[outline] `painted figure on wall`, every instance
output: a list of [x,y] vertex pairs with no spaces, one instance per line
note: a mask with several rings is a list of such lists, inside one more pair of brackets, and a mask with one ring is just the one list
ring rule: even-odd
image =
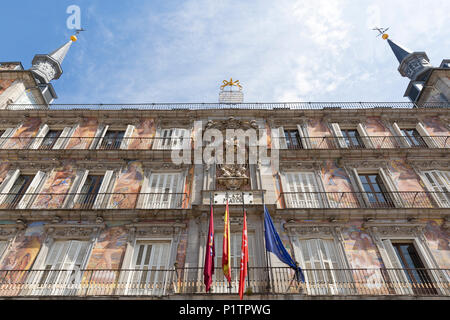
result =
[[43,208],[61,208],[68,191],[74,180],[75,179],[76,171],[71,165],[67,165],[63,167],[55,169],[46,180],[40,192],[43,195],[40,195],[36,198],[31,207],[32,209]]
[[380,117],[367,117],[365,124],[365,128],[375,148],[397,148],[398,145],[392,137],[392,133],[385,126],[382,121]]
[[449,148],[450,146],[450,139],[447,139],[448,136],[450,136],[450,132],[446,127],[444,123],[437,117],[431,117],[423,119],[423,124],[429,135],[435,137],[434,140],[438,145],[441,148]]
[[351,183],[344,169],[338,167],[337,162],[329,160],[330,161],[325,161],[321,169],[322,175],[322,180],[324,185],[325,191],[329,193],[327,196],[330,204],[333,208],[358,208],[358,201],[353,193],[353,190],[351,186]]
[[70,139],[66,149],[88,149],[94,139],[98,127],[98,123],[96,118],[86,118],[82,120],[82,121],[72,134],[72,138]]
[[16,131],[13,136],[8,139],[2,147],[2,149],[23,149],[29,145],[33,140],[37,133],[40,127],[41,122],[41,118],[31,118],[22,124]]
[[152,118],[146,119],[141,121],[136,127],[133,131],[131,141],[128,145],[128,149],[133,149],[146,150],[151,149],[156,131],[155,120]]
[[2,183],[8,172],[10,168],[10,162],[5,161],[0,163],[0,184]]
[[429,247],[432,252],[437,264],[441,268],[447,269],[450,268],[450,248],[449,239],[450,239],[448,231],[442,228],[443,220],[428,220],[426,226],[424,230],[424,234],[427,240]]
[[308,120],[308,125],[307,123],[308,133],[310,138],[310,142],[313,149],[326,149],[333,148],[333,143],[332,139],[319,139],[325,137],[332,137],[331,131],[329,129],[326,124],[322,119],[318,118],[312,118]]
[[130,161],[128,165],[121,170],[115,182],[113,189],[113,194],[110,200],[110,207],[115,208],[129,209],[135,207],[137,198],[141,188],[144,175],[143,169],[141,163],[137,161]]

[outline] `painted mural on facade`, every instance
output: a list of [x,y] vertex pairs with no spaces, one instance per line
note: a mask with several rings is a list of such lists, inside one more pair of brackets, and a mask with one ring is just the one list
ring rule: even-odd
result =
[[448,231],[446,231],[442,224],[446,223],[441,219],[435,219],[431,220],[422,220],[427,223],[424,229],[424,234],[426,238],[429,247],[432,253],[439,268],[447,269],[450,268],[450,242],[449,244],[450,235]]
[[5,161],[0,163],[0,184],[2,183],[6,176],[10,168],[10,162]]
[[398,146],[394,139],[392,134],[389,130],[383,123],[380,117],[367,117],[365,124],[365,128],[370,138],[372,143],[375,148],[397,148]]
[[136,202],[141,188],[144,175],[143,169],[141,163],[137,161],[130,161],[126,167],[122,168],[118,175],[113,187],[112,192],[114,193],[111,197],[109,201],[109,207],[114,208],[128,209],[135,208]]
[[344,241],[344,248],[347,259],[352,269],[361,269],[352,271],[354,279],[356,280],[358,290],[360,284],[363,293],[369,289],[374,293],[387,293],[387,288],[383,285],[384,281],[379,269],[385,266],[384,265],[376,247],[372,240],[371,236],[362,227],[362,221],[352,221],[342,228],[342,234]]
[[32,205],[31,209],[57,208],[61,208],[64,202],[64,200],[75,178],[76,174],[76,169],[74,169],[72,165],[68,164],[62,167],[54,169],[47,178],[39,193],[42,193],[35,200]]
[[[30,224],[26,230],[20,232],[16,237],[1,262],[0,270],[29,270],[32,266],[38,254],[45,236],[43,225],[43,222],[36,222]],[[26,274],[13,273],[4,279],[4,281],[9,282],[22,281]],[[12,291],[11,294],[15,294]]]
[[66,147],[66,149],[88,149],[94,139],[98,127],[98,123],[96,118],[84,118],[79,125],[75,130],[72,135],[72,137]]
[[[9,86],[10,88],[11,84],[16,80],[2,79],[4,80],[0,80],[0,96]],[[0,65],[0,70],[4,70],[2,65],[1,67]]]
[[404,205],[411,205],[414,203],[415,206],[426,207],[432,207],[432,203],[430,199],[426,193],[423,192],[426,190],[419,176],[415,172],[413,168],[407,163],[403,160],[392,160],[388,162],[388,169],[394,183],[395,187],[397,191],[406,192],[401,194],[402,200],[403,198]]
[[312,118],[307,120],[308,122],[307,129],[308,127],[308,133],[310,138],[311,147],[314,149],[324,149],[333,148],[333,142],[331,138],[325,139],[318,139],[325,137],[333,137],[329,129],[326,124],[322,119],[318,118]]
[[2,149],[23,149],[29,145],[33,140],[37,133],[40,127],[41,123],[41,118],[30,118],[21,125],[16,131],[5,143],[2,147]]
[[128,145],[128,149],[132,149],[145,150],[151,149],[156,131],[155,120],[152,118],[146,119],[141,121],[135,128],[131,136],[132,139]]
[[346,173],[344,169],[338,167],[336,161],[329,160],[324,162],[321,169],[323,185],[324,185],[325,191],[329,193],[327,195],[330,206],[334,208],[356,208],[359,206],[358,201],[354,194],[354,190],[352,189],[350,180]]
[[441,148],[449,148],[450,146],[450,139],[447,139],[448,136],[450,136],[450,132],[446,127],[444,123],[437,117],[428,117],[430,118],[426,118],[422,121],[425,128],[430,136],[435,136],[434,140],[438,145]]

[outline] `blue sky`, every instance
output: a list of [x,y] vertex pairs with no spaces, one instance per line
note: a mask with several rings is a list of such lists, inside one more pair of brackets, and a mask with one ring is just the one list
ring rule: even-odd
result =
[[244,91],[245,102],[307,101],[408,101],[403,95],[409,80],[401,77],[397,70],[398,64],[388,45],[370,29],[375,25],[389,28],[390,38],[415,51],[426,51],[433,65],[437,67],[444,58],[450,58],[450,0],[377,0],[316,0],[312,1],[274,0],[247,1],[203,0],[172,1],[154,0],[101,1],[97,0],[71,1],[59,0],[47,1],[18,0],[2,3],[2,47],[0,61],[21,61],[25,68],[29,68],[34,54],[50,52],[67,41],[72,32],[66,28],[67,6],[74,4],[81,8],[81,26],[87,29],[72,46],[63,64],[64,75],[53,83],[59,98],[55,103],[217,102],[220,83],[225,79],[239,79]]

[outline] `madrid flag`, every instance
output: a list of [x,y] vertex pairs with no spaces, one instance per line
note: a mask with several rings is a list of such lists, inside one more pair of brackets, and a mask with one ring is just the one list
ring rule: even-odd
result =
[[210,287],[212,282],[212,276],[214,273],[214,262],[215,252],[214,233],[213,208],[210,204],[210,216],[209,229],[205,256],[204,271],[204,283],[206,288],[206,292],[210,291]]
[[231,273],[230,252],[230,230],[229,213],[228,200],[227,198],[226,207],[226,208],[224,220],[224,226],[223,245],[222,266],[225,278],[226,277],[229,283],[230,281],[231,283]]
[[240,300],[241,299],[242,301],[245,287],[245,280],[247,275],[248,255],[248,244],[247,229],[246,212],[244,211],[243,231],[242,234],[241,254],[240,269],[239,291]]

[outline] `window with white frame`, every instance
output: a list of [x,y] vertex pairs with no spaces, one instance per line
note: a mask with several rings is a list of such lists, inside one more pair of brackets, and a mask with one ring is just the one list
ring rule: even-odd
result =
[[424,178],[424,182],[426,186],[429,191],[433,192],[432,196],[433,196],[441,207],[450,207],[450,171],[430,170],[422,171],[422,177]]
[[45,258],[43,265],[34,270],[34,279],[36,294],[43,295],[67,295],[77,290],[82,278],[82,270],[85,266],[90,252],[90,241],[68,240],[55,240],[51,246]]
[[36,196],[44,181],[47,175],[45,172],[39,171],[35,174],[25,174],[18,169],[8,171],[7,175],[0,186],[0,208],[7,208],[26,209],[28,206]]
[[124,270],[124,276],[127,280],[128,286],[126,293],[133,295],[151,294],[156,295],[160,295],[164,294],[169,274],[169,263],[171,248],[171,242],[167,240],[137,240],[134,249],[131,266],[130,270]]
[[307,287],[308,293],[314,295],[324,295],[345,293],[350,288],[347,286],[342,285],[346,283],[352,278],[348,270],[344,270],[345,266],[340,261],[344,259],[343,254],[335,244],[334,239],[300,239],[294,248],[295,254],[303,270]]
[[321,189],[317,180],[314,172],[286,172],[281,176],[284,183],[283,188],[285,196],[285,200],[287,208],[320,208],[322,205],[322,198]]
[[182,202],[184,199],[183,189],[185,180],[185,176],[184,172],[150,172],[145,175],[141,192],[138,202],[137,207],[146,209],[157,208],[181,208]]
[[190,146],[190,130],[182,128],[170,128],[166,129],[159,129],[155,138],[156,139],[153,145],[153,149],[164,150],[181,149],[186,148]]
[[[225,277],[222,270],[223,240],[223,232],[215,232],[215,253],[214,266],[217,268],[213,276],[213,291],[217,293],[229,293],[228,281]],[[239,283],[240,265],[241,254],[242,236],[242,232],[230,232],[230,257],[232,292],[237,292]],[[254,232],[248,232],[247,236],[248,238],[248,256],[249,254],[248,264],[249,268],[256,266],[255,263],[256,244]],[[252,269],[248,269],[248,278],[255,280],[255,276],[258,276],[257,272],[252,272]]]
[[7,247],[8,243],[8,241],[6,241],[0,240],[0,262],[1,262],[3,255]]
[[341,148],[374,148],[372,141],[367,132],[364,125],[360,123],[355,127],[349,127],[345,126],[341,127],[340,123],[331,123],[330,126],[332,132],[337,141],[337,145]]

